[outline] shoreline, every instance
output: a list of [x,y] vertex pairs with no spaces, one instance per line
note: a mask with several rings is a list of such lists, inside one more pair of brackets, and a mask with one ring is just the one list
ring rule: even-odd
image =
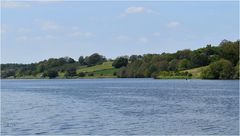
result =
[[88,80],[91,79],[89,80],[94,79],[147,79],[162,80],[240,80],[240,79],[210,79],[194,78],[187,78],[189,79],[181,78],[126,78],[110,77],[95,77],[93,78],[50,78],[52,79],[48,78],[1,78],[0,80],[71,80],[84,79]]

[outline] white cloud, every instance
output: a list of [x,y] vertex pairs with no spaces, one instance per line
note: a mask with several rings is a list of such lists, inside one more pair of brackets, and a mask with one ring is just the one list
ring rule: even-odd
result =
[[60,3],[58,2],[62,2],[65,0],[33,0],[35,1],[31,0],[33,1],[29,0],[3,0],[5,1],[1,1],[1,8],[27,8],[37,5],[44,5],[42,6],[46,5]]
[[159,13],[155,11],[151,10],[153,9],[148,9],[144,7],[137,7],[131,6],[133,7],[127,7],[129,8],[125,9],[125,11],[123,15],[124,16],[128,15],[129,14],[133,14],[146,13],[159,15]]
[[19,28],[17,31],[21,33],[28,33],[32,31],[30,28]]
[[29,3],[21,1],[2,1],[1,4],[1,8],[28,8],[32,6],[29,4]]
[[176,21],[171,21],[173,22],[169,22],[167,25],[167,27],[172,28],[178,27],[180,24],[180,23]]
[[55,30],[59,28],[59,27],[56,23],[52,22],[42,22],[42,29],[47,31],[50,30]]
[[146,9],[143,7],[128,7],[125,11],[125,13],[129,14],[133,14],[146,12]]
[[69,34],[71,37],[85,37],[86,38],[94,36],[94,34],[90,32],[84,32],[76,31]]
[[40,20],[36,19],[35,22],[39,23],[42,30],[46,31],[57,30],[61,28],[61,26],[56,23],[52,21],[44,20]]

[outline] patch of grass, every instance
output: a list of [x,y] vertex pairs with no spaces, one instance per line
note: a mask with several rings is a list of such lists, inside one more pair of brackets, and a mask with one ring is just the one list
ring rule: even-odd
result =
[[101,70],[110,69],[114,68],[112,66],[112,62],[108,61],[109,62],[104,62],[103,64],[90,67],[84,67],[77,70],[77,73],[84,72],[93,72]]
[[66,74],[63,72],[58,72],[58,77],[62,78],[66,77],[64,75]]
[[[86,73],[86,76],[82,77],[78,77],[81,78],[112,78],[116,77],[116,76],[112,74],[115,74],[113,73],[118,71],[118,69],[114,68],[112,65],[113,62],[111,61],[107,61],[109,62],[104,62],[103,64],[89,67],[85,66],[78,67],[77,72],[78,75],[81,72]],[[93,74],[93,76],[88,76],[91,74]]]
[[192,74],[192,78],[201,78],[201,74],[202,70],[206,69],[208,66],[202,66],[204,67],[200,67],[187,70],[184,70],[184,73],[186,71]]
[[103,76],[110,76],[114,77],[113,73],[114,75],[114,72],[117,72],[118,70],[119,69],[112,68],[110,69],[99,70],[94,72],[93,71],[94,75]]

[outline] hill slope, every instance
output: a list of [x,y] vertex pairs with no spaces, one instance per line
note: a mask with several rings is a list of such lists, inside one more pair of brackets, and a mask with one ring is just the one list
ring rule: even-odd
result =
[[[112,63],[114,62],[110,61],[107,61],[109,62],[105,62],[102,64],[89,67],[79,67],[77,70],[77,74],[82,73],[80,72],[89,73],[86,76],[86,78],[103,78],[110,77],[108,78],[115,77],[117,76],[113,73],[115,73],[119,70],[117,69],[113,67],[112,68]],[[92,74],[94,75],[91,75]]]
[[206,69],[208,66],[202,66],[204,67],[200,67],[187,70],[184,70],[184,72],[187,72],[192,74],[192,78],[201,78],[201,74],[202,70]]

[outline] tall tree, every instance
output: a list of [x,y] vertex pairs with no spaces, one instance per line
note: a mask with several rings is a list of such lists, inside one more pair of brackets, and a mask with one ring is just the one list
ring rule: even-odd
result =
[[85,60],[83,56],[80,56],[78,60],[79,64],[81,65],[85,65]]
[[102,64],[105,60],[106,62],[106,58],[104,56],[97,54],[99,53],[95,53],[91,55],[90,56],[85,58],[85,61],[88,66],[94,66],[92,65]]
[[128,59],[124,57],[120,57],[116,59],[115,59],[112,65],[112,66],[116,68],[120,68],[126,66],[127,66],[128,62]]

